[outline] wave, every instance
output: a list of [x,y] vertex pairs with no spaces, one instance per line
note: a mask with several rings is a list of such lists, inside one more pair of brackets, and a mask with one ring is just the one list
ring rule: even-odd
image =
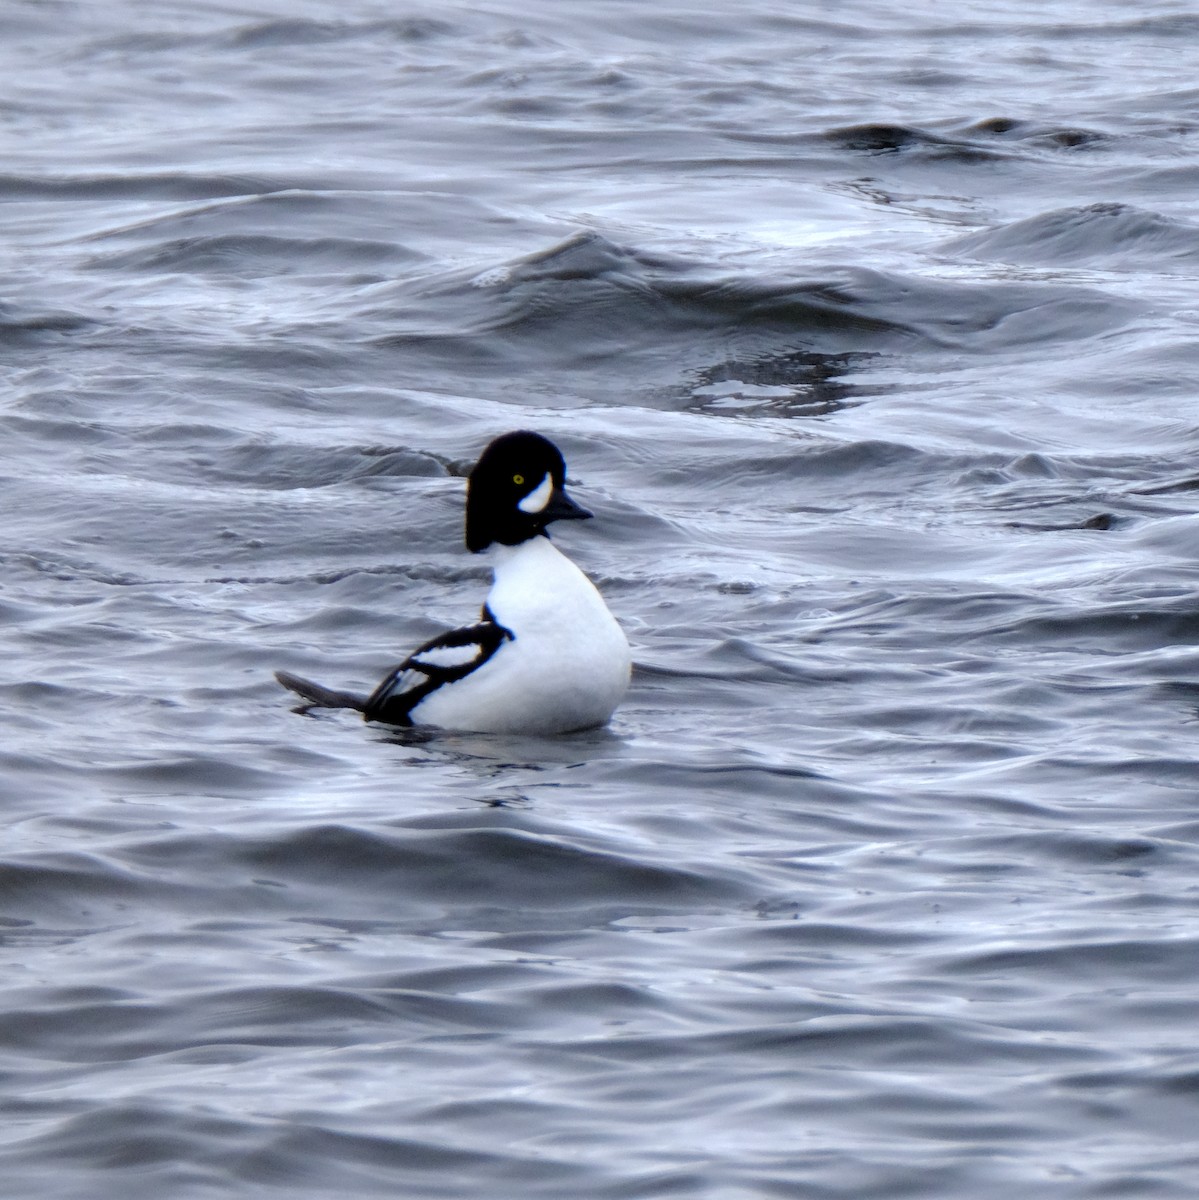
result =
[[942,251],[978,259],[1043,266],[1055,265],[1161,267],[1177,261],[1191,270],[1199,253],[1199,225],[1121,203],[1102,203],[1056,210],[943,243]]
[[596,232],[584,232],[538,253],[481,271],[456,271],[367,290],[354,317],[355,329],[375,329],[373,343],[472,371],[570,370],[576,379],[618,360],[624,375],[636,369],[659,404],[700,408],[777,406],[783,414],[828,411],[846,399],[838,380],[857,362],[872,356],[954,350],[987,353],[1097,337],[1125,325],[1145,308],[1108,292],[1056,282],[989,281],[980,285],[848,265],[812,274],[731,270],[723,263],[654,253],[615,242]]

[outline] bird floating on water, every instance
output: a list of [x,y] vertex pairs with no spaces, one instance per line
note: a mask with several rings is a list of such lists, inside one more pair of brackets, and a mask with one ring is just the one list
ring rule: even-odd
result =
[[280,670],[275,678],[312,707],[350,708],[362,712],[366,720],[398,726],[433,726],[448,730],[516,734],[558,734],[606,724],[627,689],[632,665],[627,639],[589,578],[550,542],[546,527],[553,521],[591,518],[565,491],[565,462],[557,446],[537,433],[517,430],[491,441],[468,476],[465,541],[470,552],[488,555],[494,565],[494,582],[477,623],[435,636],[393,669],[369,697],[335,690]]

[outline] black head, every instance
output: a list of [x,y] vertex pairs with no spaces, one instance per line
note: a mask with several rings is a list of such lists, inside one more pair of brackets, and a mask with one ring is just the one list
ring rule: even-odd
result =
[[557,446],[541,435],[527,431],[518,431],[498,437],[486,448],[469,476],[466,511],[466,545],[472,553],[481,552],[494,543],[516,545],[544,532],[547,525],[554,520],[589,518],[592,514],[575,503],[565,492],[565,462]]

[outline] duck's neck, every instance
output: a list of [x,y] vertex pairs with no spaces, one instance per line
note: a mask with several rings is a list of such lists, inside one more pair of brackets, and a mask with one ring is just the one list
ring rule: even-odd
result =
[[543,533],[527,539],[515,545],[493,544],[485,553],[496,575],[508,569],[518,568],[523,569],[528,564],[546,564],[561,559],[562,555],[552,543],[547,535]]

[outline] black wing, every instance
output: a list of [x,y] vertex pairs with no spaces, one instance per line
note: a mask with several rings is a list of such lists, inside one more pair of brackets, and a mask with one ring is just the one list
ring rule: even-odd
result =
[[512,632],[491,619],[490,610],[484,609],[484,621],[476,625],[447,632],[427,642],[390,673],[363,705],[364,719],[399,726],[412,726],[411,711],[438,688],[466,677],[490,659],[504,642],[514,637]]

